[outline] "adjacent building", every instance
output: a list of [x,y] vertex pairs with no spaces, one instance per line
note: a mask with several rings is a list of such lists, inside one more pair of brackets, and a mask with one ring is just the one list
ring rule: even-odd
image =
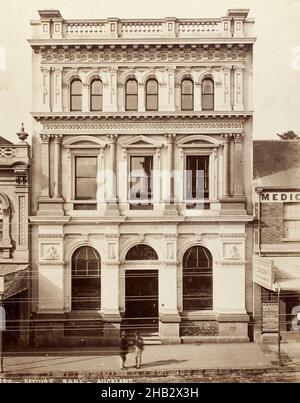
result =
[[15,144],[0,136],[0,310],[2,330],[6,330],[4,334],[4,346],[28,345],[29,339],[30,297],[29,238],[28,234],[29,192],[30,147],[26,141],[27,135],[23,129],[18,133],[19,141]]
[[277,292],[280,291],[280,325],[283,337],[288,338],[299,336],[300,289],[300,157],[300,140],[263,140],[254,142],[254,167],[254,188],[255,216],[256,216],[254,233],[255,237],[253,265],[254,287],[255,340],[267,340],[278,333],[278,299]]
[[252,230],[249,224],[252,220],[252,92],[253,20],[248,18],[248,10],[233,9],[222,18],[202,19],[125,19],[65,20],[58,10],[39,10],[39,19],[31,22],[33,37],[29,40],[33,53],[33,114],[34,118],[31,215],[33,340],[35,345],[118,343],[120,328],[143,330],[156,335],[163,342],[178,342],[198,339],[249,341],[248,324],[252,309]]

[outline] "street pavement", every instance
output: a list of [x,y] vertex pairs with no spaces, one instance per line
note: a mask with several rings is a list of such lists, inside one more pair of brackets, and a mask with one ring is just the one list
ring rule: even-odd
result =
[[[7,377],[19,374],[38,375],[57,375],[93,373],[101,373],[125,375],[138,375],[174,372],[183,373],[187,371],[211,370],[242,369],[248,370],[255,369],[270,369],[277,365],[277,346],[272,344],[239,343],[215,344],[198,344],[164,345],[146,345],[143,355],[141,370],[135,369],[135,356],[133,350],[127,355],[126,370],[120,370],[120,360],[117,349],[113,347],[88,348],[34,349],[12,352],[6,352],[4,359],[4,371]],[[285,368],[300,367],[300,344],[295,342],[282,343],[282,356]]]

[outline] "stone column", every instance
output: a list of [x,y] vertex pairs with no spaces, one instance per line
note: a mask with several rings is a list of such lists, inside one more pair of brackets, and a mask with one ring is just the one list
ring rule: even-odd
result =
[[55,198],[59,198],[61,197],[60,186],[60,180],[61,160],[61,145],[62,135],[55,135],[53,136],[54,140],[54,182],[53,197]]
[[223,196],[228,198],[229,194],[230,172],[229,165],[229,144],[231,136],[230,134],[225,134],[225,133],[220,137],[222,137],[223,145]]
[[174,163],[174,143],[176,136],[177,135],[173,133],[171,134],[166,134],[165,136],[167,144],[167,169],[166,173],[167,185],[167,191],[165,195],[164,206],[165,209],[170,210],[176,210],[176,206],[174,204],[174,179],[173,175]]
[[41,148],[41,170],[40,174],[41,180],[41,188],[40,199],[49,199],[50,196],[49,191],[49,149],[50,135],[48,134],[40,134],[41,142],[42,143]]
[[243,140],[244,134],[240,133],[234,135],[234,174],[235,172],[234,181],[234,197],[240,197],[244,195],[244,180],[243,159]]
[[107,175],[108,188],[106,193],[107,195],[106,208],[115,210],[117,206],[117,184],[116,171],[117,173],[116,166],[116,144],[118,136],[117,134],[110,134],[106,136],[109,144],[109,161]]
[[176,136],[177,135],[173,133],[171,134],[166,134],[165,136],[167,144],[167,170],[169,175],[168,186],[168,191],[167,202],[171,204],[174,200],[174,181],[172,173],[173,173],[174,165],[174,143]]

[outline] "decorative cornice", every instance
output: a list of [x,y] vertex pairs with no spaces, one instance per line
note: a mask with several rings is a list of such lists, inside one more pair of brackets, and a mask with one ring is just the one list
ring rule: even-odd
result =
[[225,261],[215,262],[215,263],[221,266],[244,266],[246,263],[246,261],[242,260],[225,260],[227,261],[223,260]]
[[45,239],[63,239],[64,237],[64,235],[62,234],[38,234],[38,238]]
[[244,239],[246,238],[246,235],[243,233],[239,234],[241,233],[223,233],[218,235],[221,237],[219,238],[223,239],[232,238],[237,239],[235,238]]
[[45,261],[41,262],[42,261],[38,262],[38,266],[56,266],[60,267],[65,265],[67,263],[64,261]]

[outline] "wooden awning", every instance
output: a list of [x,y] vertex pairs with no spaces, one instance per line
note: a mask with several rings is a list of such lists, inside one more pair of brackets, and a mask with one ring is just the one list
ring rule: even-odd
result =
[[28,289],[28,280],[29,276],[28,269],[28,264],[24,265],[25,264],[0,264],[0,294],[4,300],[5,299],[8,298],[21,292]]

